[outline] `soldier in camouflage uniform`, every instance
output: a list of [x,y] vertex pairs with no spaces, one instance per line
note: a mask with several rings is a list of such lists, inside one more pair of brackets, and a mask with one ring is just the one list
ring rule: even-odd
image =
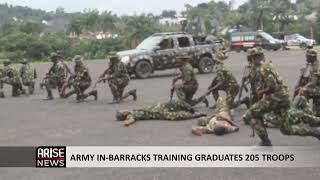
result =
[[3,83],[8,84],[12,86],[12,95],[13,97],[17,97],[21,95],[22,94],[26,94],[25,90],[23,88],[22,79],[21,81],[20,73],[18,68],[12,65],[10,60],[6,60],[4,63],[4,70],[3,68],[4,75],[3,80],[2,78]]
[[107,80],[113,96],[113,100],[110,104],[115,104],[119,103],[123,100],[130,96],[133,96],[133,100],[136,101],[137,97],[136,92],[136,90],[131,90],[124,94],[124,91],[128,84],[129,84],[130,78],[129,74],[125,65],[122,63],[117,55],[113,54],[110,58],[109,68],[101,75],[97,83]]
[[312,110],[306,98],[302,96],[296,96],[288,112],[288,117],[284,118],[272,112],[264,115],[264,120],[267,122],[275,123],[280,129],[282,133],[286,135],[309,136],[315,137],[319,139],[320,141],[320,129],[315,127],[320,127],[320,117],[313,116]]
[[28,87],[28,92],[29,94],[33,94],[34,93],[35,81],[36,77],[37,79],[37,73],[35,68],[31,65],[27,59],[23,59],[21,63],[22,63],[22,65],[20,69],[20,74],[22,79],[23,85]]
[[41,84],[46,88],[48,95],[46,100],[53,100],[52,88],[53,89],[58,88],[59,94],[61,95],[62,90],[63,86],[66,81],[68,74],[68,72],[65,64],[60,61],[59,57],[56,53],[52,53],[51,55],[51,59],[53,64],[50,69],[48,73],[47,73],[43,83]]
[[[78,95],[77,96],[77,101],[80,102],[90,96],[94,96],[95,100],[97,100],[98,96],[98,94],[96,90],[91,91],[87,94],[85,94],[85,92],[91,85],[92,80],[91,79],[88,68],[84,65],[83,61],[83,57],[79,55],[77,55],[72,59],[75,63],[74,70],[74,75],[70,77],[69,81],[65,83],[61,96],[64,98],[67,98],[74,94]],[[70,86],[74,87],[72,88],[74,89],[65,94],[65,88]]]
[[2,66],[2,62],[0,65],[0,98],[4,98],[5,96],[3,90],[3,82],[4,84],[3,80],[4,76],[5,78],[4,71],[4,67]]
[[234,123],[233,123],[229,114],[229,108],[226,100],[221,99],[220,97],[217,102],[216,114],[212,117],[204,117],[200,119],[199,119],[198,123],[199,127],[193,127],[192,129],[192,133],[196,135],[200,136],[203,134],[209,134],[224,135],[224,134],[237,132],[240,128]]
[[257,67],[261,66],[260,67],[257,72],[258,79],[257,84],[256,92],[258,99],[260,99],[257,103],[253,104],[248,111],[244,114],[243,118],[245,122],[249,122],[254,131],[257,133],[261,140],[260,146],[272,146],[271,142],[264,124],[263,116],[268,113],[273,112],[277,115],[282,118],[286,118],[290,105],[288,89],[283,83],[280,77],[273,66],[269,65],[264,65],[262,61],[263,61],[264,57],[263,52],[258,48],[257,51],[253,52],[253,62]]
[[310,69],[310,73],[309,71],[310,76],[308,84],[303,87],[300,91],[301,91],[300,94],[303,94],[308,100],[311,99],[313,100],[313,104],[312,106],[314,115],[320,117],[320,64],[317,58],[317,52],[314,50],[308,50],[306,54],[307,59],[307,63],[311,66]]
[[226,95],[226,99],[228,106],[232,109],[236,107],[234,106],[238,106],[234,103],[235,98],[237,95],[239,91],[239,86],[236,79],[232,73],[225,65],[223,62],[227,57],[224,53],[220,52],[218,52],[214,55],[213,59],[215,63],[216,75],[208,89],[208,93],[212,92],[213,98],[217,101],[219,97],[219,91],[225,91]]
[[125,126],[128,126],[140,120],[166,120],[173,121],[186,120],[201,117],[206,115],[198,113],[192,108],[192,106],[187,103],[183,101],[175,101],[173,100],[167,103],[160,103],[156,105],[140,109],[136,109],[131,111],[127,111],[117,112],[116,116],[117,120],[122,121]]
[[[177,58],[181,60],[182,67],[181,65],[180,71],[182,72],[178,76],[174,78],[172,82],[173,88],[176,93],[179,100],[184,101],[191,105],[192,106],[194,106],[201,102],[205,103],[205,104],[208,108],[208,101],[205,97],[201,97],[197,99],[193,99],[193,97],[197,90],[199,85],[192,67],[190,63],[187,61],[191,58],[187,55],[182,55]],[[176,82],[181,79],[182,83],[183,84],[176,84]]]

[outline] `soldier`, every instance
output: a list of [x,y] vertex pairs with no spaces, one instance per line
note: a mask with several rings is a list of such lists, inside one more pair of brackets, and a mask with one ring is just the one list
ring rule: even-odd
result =
[[123,100],[130,96],[133,96],[133,100],[136,101],[137,97],[136,90],[131,90],[124,94],[124,91],[128,84],[129,84],[130,78],[129,74],[126,67],[120,60],[118,56],[114,54],[110,58],[109,67],[100,77],[97,83],[107,80],[113,96],[113,101],[109,104],[117,104],[121,102]]
[[[193,97],[197,90],[199,85],[192,67],[190,63],[187,61],[191,58],[187,55],[182,55],[177,58],[180,59],[182,65],[180,69],[181,73],[176,77],[173,79],[172,83],[173,89],[176,93],[179,100],[184,101],[191,105],[192,106],[194,106],[201,102],[205,103],[205,104],[208,108],[209,104],[208,101],[204,96],[199,98],[193,101]],[[183,81],[182,82],[181,84],[177,84],[175,83],[179,80]]]
[[4,76],[5,78],[4,67],[2,66],[2,62],[0,65],[0,98],[4,98],[5,96],[3,90],[3,82],[4,84],[3,80]]
[[232,109],[236,107],[235,101],[234,103],[235,98],[239,92],[239,86],[236,79],[232,73],[225,65],[223,62],[227,57],[224,53],[220,52],[216,52],[213,58],[213,59],[215,63],[216,75],[208,89],[208,94],[212,93],[214,99],[217,101],[219,97],[219,90],[224,91],[225,91],[226,95],[226,99],[228,106]]
[[158,104],[150,107],[128,111],[117,112],[116,117],[118,121],[123,121],[124,126],[129,126],[137,121],[142,120],[168,120],[172,121],[187,120],[197,118],[204,116],[205,116],[205,114],[197,113],[192,107],[192,106],[187,103],[183,101],[175,101],[173,100],[167,103]]
[[222,99],[223,98],[219,98],[217,102],[216,115],[212,117],[204,117],[200,119],[198,123],[199,127],[192,127],[192,133],[196,135],[200,136],[203,134],[209,134],[224,135],[224,134],[237,132],[240,128],[234,123],[233,123],[229,114],[229,108],[227,104],[227,101]]
[[264,124],[263,116],[268,113],[273,112],[277,115],[282,118],[286,118],[288,110],[290,106],[289,95],[287,87],[283,85],[283,83],[280,77],[273,67],[274,66],[268,65],[264,66],[263,63],[264,57],[263,53],[261,49],[255,49],[253,53],[253,64],[257,67],[261,67],[257,71],[258,80],[256,84],[256,94],[259,100],[258,102],[252,105],[248,111],[244,114],[243,118],[245,122],[248,122],[255,132],[256,131],[261,140],[259,145],[264,146],[273,146],[268,136],[268,134]]
[[22,65],[20,69],[20,74],[22,79],[23,85],[28,87],[28,92],[29,94],[33,94],[34,93],[35,81],[36,77],[37,79],[37,73],[35,68],[31,65],[27,59],[23,59],[21,63]]
[[309,80],[305,86],[299,91],[301,91],[300,94],[303,94],[308,100],[311,99],[313,100],[313,104],[312,106],[314,115],[320,117],[320,64],[317,58],[317,52],[314,50],[308,50],[306,54],[307,63],[310,65],[309,75]]
[[[80,102],[90,96],[94,96],[95,101],[98,97],[98,91],[94,90],[85,95],[85,91],[91,86],[91,76],[90,76],[88,68],[84,65],[83,58],[82,56],[78,55],[77,55],[73,58],[74,64],[75,62],[74,71],[74,75],[69,77],[71,78],[65,83],[63,89],[62,87],[61,95],[63,98],[67,98],[74,94],[78,95],[77,96],[77,101]],[[72,90],[66,94],[65,93],[65,88],[69,86],[73,86],[73,90]]]
[[44,100],[52,100],[54,99],[51,88],[52,89],[58,88],[58,91],[61,96],[62,88],[63,86],[66,81],[68,74],[65,64],[64,64],[61,62],[57,53],[52,53],[51,56],[51,60],[53,64],[50,69],[46,75],[44,79],[44,83],[42,83],[43,87],[44,85],[46,89],[48,94],[47,98]]
[[22,79],[21,81],[20,73],[17,67],[15,67],[12,65],[10,60],[6,60],[5,62],[4,60],[4,66],[3,73],[4,71],[4,76],[2,80],[2,82],[8,84],[12,86],[12,95],[13,97],[17,97],[21,95],[22,94],[26,94],[25,90],[23,88]]

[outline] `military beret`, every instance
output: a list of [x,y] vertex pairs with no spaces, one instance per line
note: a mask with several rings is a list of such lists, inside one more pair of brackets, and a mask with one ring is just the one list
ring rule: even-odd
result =
[[309,56],[316,57],[317,55],[317,51],[312,49],[308,49],[310,50],[307,50],[306,55]]

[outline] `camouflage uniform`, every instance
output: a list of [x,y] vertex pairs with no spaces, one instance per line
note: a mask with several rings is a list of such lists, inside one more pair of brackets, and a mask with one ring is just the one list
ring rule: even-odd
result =
[[[231,118],[229,115],[229,108],[226,100],[222,100],[222,98],[218,98],[217,104],[216,115],[212,117],[204,117],[200,119],[199,118],[198,125],[201,127],[194,127],[192,128],[192,132],[197,135],[208,134],[214,134],[221,135],[238,131],[239,129],[233,122],[232,124]],[[222,134],[220,130],[222,128]]]
[[122,113],[120,117],[117,113],[117,120],[126,120],[130,119],[139,120],[167,120],[174,121],[191,119],[196,117],[194,109],[187,103],[183,101],[171,101],[167,103],[159,104],[153,106],[140,109],[133,110],[128,112]]
[[130,79],[126,66],[121,62],[117,62],[119,63],[112,64],[110,68],[111,73],[107,80],[113,96],[115,100],[116,99],[121,99],[123,96],[124,91],[127,86],[128,86]]
[[48,100],[53,99],[53,95],[51,89],[59,88],[58,89],[59,93],[61,94],[62,89],[68,75],[67,69],[65,64],[59,60],[57,55],[56,53],[52,53],[51,56],[53,63],[53,64],[46,76],[44,80],[43,86],[45,86],[48,94]]
[[[310,79],[315,79],[316,83],[309,85],[311,84],[308,84],[304,87],[302,88],[300,93],[304,95],[307,99],[311,99],[313,100],[313,104],[312,106],[314,115],[320,117],[320,62],[317,60],[309,65],[311,66],[310,70],[309,75],[310,73]],[[316,58],[317,56],[317,52],[313,50],[308,50],[307,52],[307,56],[312,56]]]
[[224,53],[218,52],[213,59],[216,63],[215,67],[216,71],[216,76],[212,83],[211,87],[214,87],[216,83],[220,82],[224,83],[218,88],[213,91],[212,92],[214,99],[217,101],[219,97],[219,90],[225,91],[226,95],[226,99],[227,103],[230,108],[234,108],[235,104],[234,101],[236,97],[239,92],[239,84],[238,84],[236,79],[230,70],[224,65],[223,60],[226,59],[225,55],[222,54]]
[[25,59],[22,61],[22,65],[20,69],[20,74],[22,79],[23,85],[28,87],[29,94],[33,94],[34,93],[35,79],[37,78],[37,74],[36,69],[28,62],[29,61]]
[[95,99],[97,99],[97,91],[92,91],[88,94],[84,94],[84,93],[91,85],[92,80],[90,75],[89,72],[88,68],[84,65],[82,56],[76,55],[73,60],[75,61],[74,71],[74,75],[72,76],[70,82],[65,86],[69,86],[71,85],[74,89],[69,92],[66,94],[64,95],[63,93],[63,98],[67,98],[74,94],[78,95],[77,96],[77,100],[82,100],[86,98],[91,95],[95,96]]
[[20,76],[20,72],[18,68],[10,64],[10,61],[6,61],[4,65],[5,65],[4,69],[3,70],[4,74],[3,83],[4,83],[8,84],[12,86],[12,96],[15,97],[20,96],[20,94],[25,94],[25,89],[24,91],[22,81]]
[[[282,118],[286,118],[289,107],[290,106],[289,95],[287,87],[283,85],[282,81],[278,73],[274,71],[274,68],[270,68],[269,66],[265,66],[261,65],[261,67],[258,72],[259,81],[257,83],[257,91],[261,88],[268,88],[269,91],[264,93],[264,98],[260,100],[256,103],[244,114],[243,118],[245,122],[249,122],[251,127],[254,129],[262,141],[260,145],[271,145],[267,132],[265,126],[264,128],[263,116],[268,113],[273,112],[280,116]],[[263,55],[261,51],[257,51],[255,55],[259,57]]]
[[4,98],[5,96],[4,97],[3,87],[3,82],[4,84],[3,80],[4,76],[5,78],[4,68],[0,63],[0,98]]

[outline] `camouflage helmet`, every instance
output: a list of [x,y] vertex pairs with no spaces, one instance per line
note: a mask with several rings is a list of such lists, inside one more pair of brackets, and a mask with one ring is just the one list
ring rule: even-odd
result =
[[118,121],[122,121],[126,120],[129,113],[127,112],[123,112],[117,111],[116,116],[116,120]]
[[12,63],[11,62],[9,59],[5,59],[3,62],[4,66],[7,66]]
[[309,49],[308,51],[307,49],[306,56],[317,57],[317,51],[312,49]]
[[50,54],[50,57],[51,59],[59,57],[60,56],[56,53],[54,52]]
[[218,62],[222,62],[228,58],[225,54],[226,53],[224,53],[220,51],[219,51],[215,53],[213,57],[213,60]]
[[189,60],[191,57],[187,54],[182,54],[178,56],[177,55],[177,59],[184,60]]
[[24,58],[25,59],[22,59],[21,63],[24,64],[30,63],[29,62],[29,60]]
[[83,59],[84,58],[80,55],[76,55],[73,59],[73,61],[78,62],[80,61],[80,63]]
[[112,62],[116,62],[120,61],[120,59],[116,52],[110,52],[109,55],[110,53],[109,58],[109,60]]
[[214,133],[214,134],[219,136],[223,135],[227,133],[227,131],[224,125],[220,124],[216,124],[213,129]]
[[56,53],[58,57],[63,57],[63,51],[61,50],[57,50]]
[[260,47],[255,47],[257,48],[252,48],[250,53],[252,57],[253,56],[260,55],[264,54],[263,49]]
[[247,57],[249,57],[253,56],[253,48],[249,49],[247,51]]

